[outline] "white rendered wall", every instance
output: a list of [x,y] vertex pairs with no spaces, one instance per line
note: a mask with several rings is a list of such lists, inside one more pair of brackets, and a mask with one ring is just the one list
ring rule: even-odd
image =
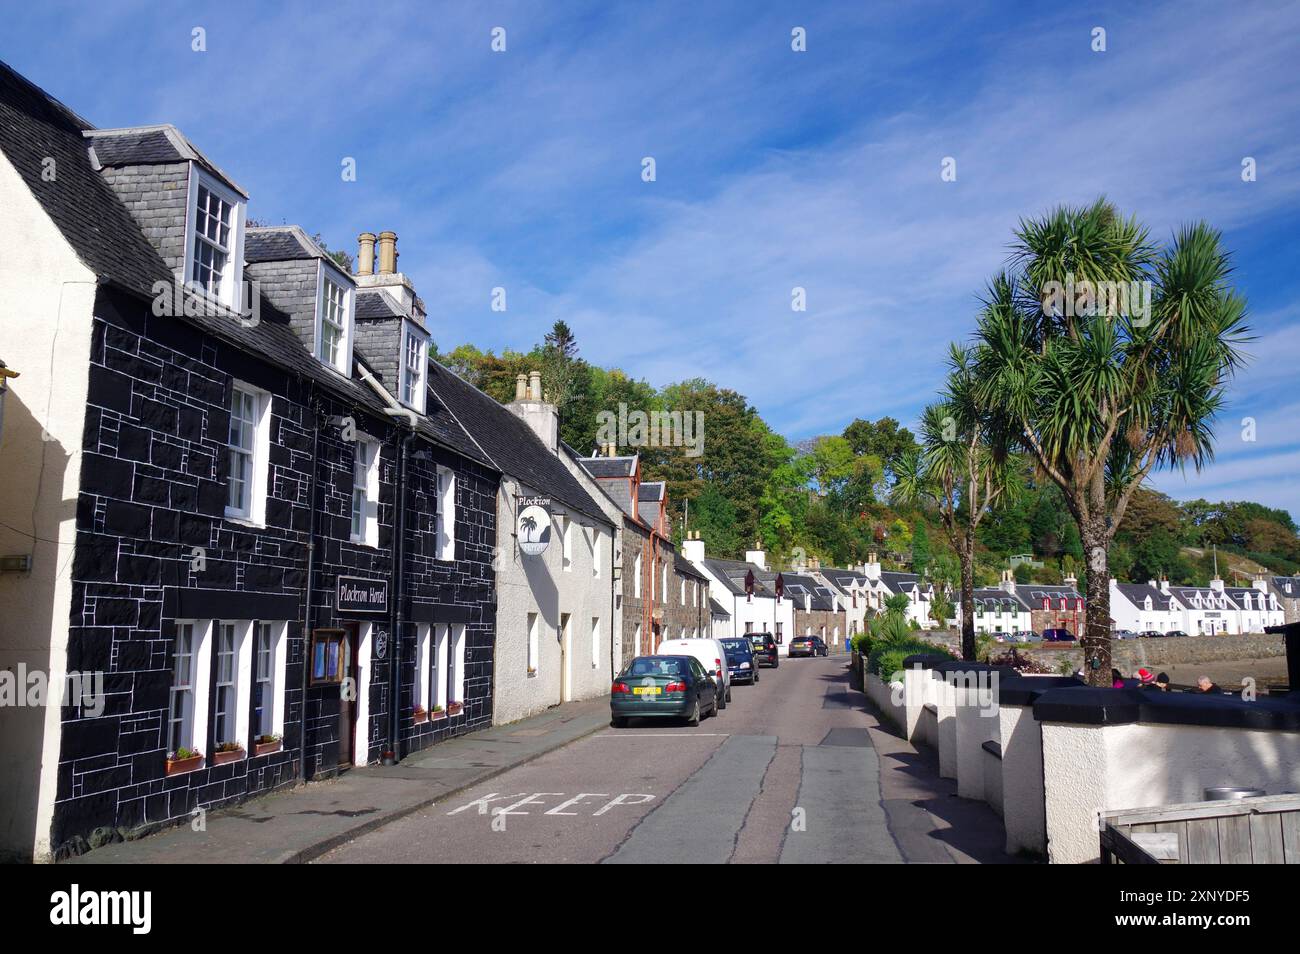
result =
[[[88,370],[96,283],[94,274],[80,262],[4,154],[0,152],[0,356],[19,377],[8,380],[0,454],[0,555],[31,555],[31,573],[0,573],[0,669],[16,672],[18,665],[47,674],[50,685],[64,686],[71,599],[70,567],[88,387]],[[0,742],[0,856],[48,861],[60,739],[60,707],[6,707]]]

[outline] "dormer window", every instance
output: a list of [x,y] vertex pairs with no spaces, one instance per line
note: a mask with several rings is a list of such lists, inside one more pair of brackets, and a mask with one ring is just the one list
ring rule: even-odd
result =
[[187,283],[218,302],[232,309],[239,309],[242,305],[239,287],[242,278],[244,207],[243,198],[192,166],[190,179],[189,226],[184,275]]
[[408,323],[404,325],[400,377],[400,399],[403,404],[420,413],[424,413],[425,403],[425,379],[427,364],[428,336],[419,332],[414,325]]
[[322,261],[319,265],[315,337],[315,355],[322,363],[346,376],[351,376],[352,342],[355,312],[355,291],[342,274]]

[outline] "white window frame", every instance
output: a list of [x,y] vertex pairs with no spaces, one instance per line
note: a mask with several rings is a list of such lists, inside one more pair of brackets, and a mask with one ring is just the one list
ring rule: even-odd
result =
[[599,617],[591,617],[591,645],[592,653],[591,664],[593,669],[599,668],[600,662],[599,645],[600,647],[600,625],[601,621]]
[[603,535],[598,527],[593,527],[591,538],[591,549],[593,572],[593,578],[599,578],[601,575],[601,556]]
[[573,521],[567,517],[561,517],[561,539],[562,567],[564,571],[571,572],[573,563],[573,552],[572,535]]
[[[398,360],[399,369],[398,396],[401,403],[420,414],[425,413],[425,397],[427,377],[429,334],[408,320],[403,322],[403,332]],[[412,383],[410,379],[411,370],[407,362],[408,349],[412,341],[417,341],[419,345],[419,380]]]
[[[359,436],[354,445],[353,478],[354,482],[350,510],[350,520],[355,522],[358,501],[361,505],[361,518],[359,530],[350,523],[350,542],[378,548],[378,511],[380,443],[372,439]],[[365,468],[358,488],[358,468],[364,458]],[[357,493],[359,488],[362,494],[359,502]]]
[[[232,405],[236,393],[252,397],[254,402],[252,426],[254,431],[251,448],[238,448],[231,444],[229,432],[226,440],[227,468],[227,503],[225,509],[225,518],[262,527],[265,523],[270,437],[270,422],[272,399],[269,393],[237,380],[232,382],[231,397],[228,408]],[[250,475],[246,482],[248,506],[232,507],[229,502],[229,490],[232,476],[229,470],[231,453],[248,454]]]
[[[187,191],[182,283],[187,289],[196,290],[207,300],[214,301],[232,310],[239,311],[243,306],[244,237],[246,221],[246,198],[205,172],[196,164],[191,161]],[[199,240],[197,206],[201,187],[231,207],[230,239],[226,251],[226,261],[216,295],[209,292],[194,279],[195,243]],[[204,235],[203,242],[216,245]]]
[[686,604],[686,591],[687,581],[683,576],[680,581],[680,604],[684,607]]
[[[252,647],[253,661],[251,691],[262,691],[262,724],[250,726],[254,740],[261,735],[276,735],[283,736],[285,712],[283,691],[287,661],[287,621],[272,621],[258,620],[253,625],[254,642]],[[268,651],[264,656],[262,649],[264,637],[269,643]],[[269,664],[269,670],[263,667]]]
[[466,634],[468,628],[463,624],[451,624],[450,629],[451,647],[449,657],[452,667],[449,673],[449,702],[464,704],[465,686]]
[[456,471],[439,464],[436,470],[438,500],[435,518],[435,559],[443,561],[455,561],[456,527]]
[[[354,284],[340,271],[322,261],[318,259],[318,276],[317,299],[314,332],[314,353],[321,363],[350,379],[352,372],[352,362],[355,328],[355,306],[356,296]],[[328,300],[328,287],[331,283],[343,293],[341,334],[336,360],[330,361],[324,353],[324,338],[326,307]]]
[[431,675],[431,658],[430,654],[432,623],[418,623],[416,629],[416,643],[415,676],[413,688],[413,705],[428,712],[432,710],[430,697]]
[[[208,717],[208,661],[212,620],[176,620],[176,634],[173,641],[172,681],[169,696],[167,750],[170,754],[183,747],[202,752],[206,758],[212,754],[206,751],[206,741]],[[185,683],[178,683],[179,670],[177,651],[182,636],[188,636],[188,670]],[[185,693],[179,720],[175,719],[176,693]],[[172,728],[178,720],[180,724],[179,733]]]
[[[212,741],[214,746],[226,742],[235,742],[246,747],[249,738],[252,665],[252,641],[249,637],[253,629],[252,620],[217,620],[214,629],[215,638],[211,659],[216,675],[213,687],[219,694],[224,686],[228,686],[233,712],[226,714],[230,725],[223,727],[219,722],[218,708],[221,704],[220,696],[214,699],[213,712]],[[221,670],[221,647],[228,631],[231,637],[231,653],[229,679],[224,679]],[[229,728],[229,732],[223,733],[222,728]]]
[[431,695],[429,709],[430,713],[439,708],[445,712],[448,704],[447,691],[447,681],[445,677],[447,670],[449,624],[437,624],[433,626],[434,636],[433,666],[430,676]]
[[640,598],[642,594],[643,559],[641,553],[637,553],[634,562],[634,590],[633,597]]
[[527,674],[532,677],[537,674],[539,660],[540,638],[540,617],[538,613],[530,612],[526,616],[527,630]]
[[633,652],[634,656],[641,656],[642,628],[642,624],[638,622],[635,626],[634,633],[634,637]]

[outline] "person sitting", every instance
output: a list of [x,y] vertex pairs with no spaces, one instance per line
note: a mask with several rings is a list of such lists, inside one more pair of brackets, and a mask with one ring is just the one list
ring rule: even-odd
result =
[[1124,688],[1125,686],[1122,675],[1117,668],[1112,668],[1112,688]]
[[1156,675],[1154,682],[1155,687],[1160,691],[1171,692],[1170,683],[1170,678],[1168,674],[1162,671]]
[[1223,691],[1206,675],[1201,675],[1197,681],[1197,686],[1195,691],[1206,694],[1219,694]]
[[1139,687],[1145,689],[1156,689],[1156,674],[1145,668],[1139,668],[1135,674],[1139,682]]

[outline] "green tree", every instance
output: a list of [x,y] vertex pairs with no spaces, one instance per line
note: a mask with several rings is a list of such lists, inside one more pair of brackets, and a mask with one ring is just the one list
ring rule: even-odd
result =
[[912,567],[914,572],[923,576],[927,576],[932,557],[925,521],[917,521],[912,532]]
[[[1088,207],[1061,207],[1040,218],[1021,222],[1015,234],[1012,269],[997,276],[990,285],[976,333],[977,389],[982,401],[1015,419],[1021,440],[1041,470],[1060,487],[1082,536],[1090,604],[1083,647],[1089,684],[1109,685],[1111,666],[1108,551],[1135,491],[1155,468],[1193,466],[1199,470],[1213,455],[1212,421],[1223,403],[1224,390],[1242,358],[1237,346],[1246,339],[1245,302],[1231,286],[1231,267],[1219,233],[1202,223],[1181,228],[1164,250],[1151,245],[1147,229],[1100,199]],[[1108,289],[1132,289],[1129,308],[1106,293]],[[1150,308],[1142,303],[1145,290],[1150,290]]]
[[970,351],[955,344],[950,347],[949,370],[946,386],[939,402],[924,409],[921,426],[921,451],[904,454],[896,463],[895,495],[910,504],[928,501],[937,506],[943,527],[960,563],[962,659],[974,661],[976,650],[973,606],[975,542],[980,521],[993,509],[1015,495],[1023,478],[1009,448],[1010,436],[1003,418],[986,410],[986,405],[977,396],[975,373]]

